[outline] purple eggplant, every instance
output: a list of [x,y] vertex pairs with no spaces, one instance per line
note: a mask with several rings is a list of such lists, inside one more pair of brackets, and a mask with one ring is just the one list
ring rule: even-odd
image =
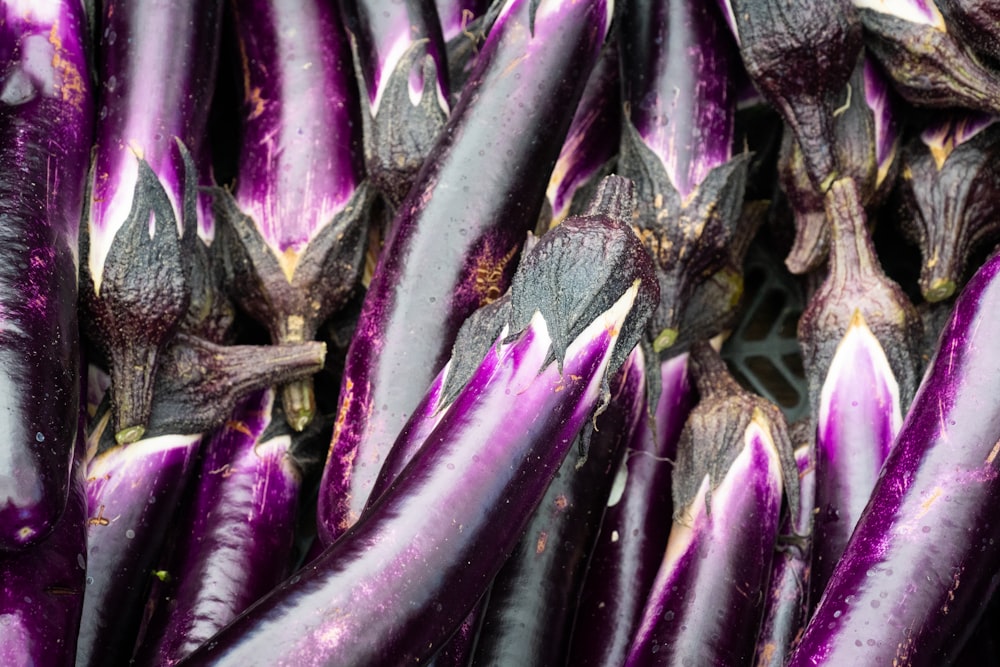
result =
[[864,26],[866,47],[882,65],[902,97],[915,106],[942,108],[963,108],[992,113],[1000,112],[1000,74],[982,62],[947,25],[934,0],[853,0],[859,17]]
[[674,520],[667,547],[624,666],[689,664],[744,665],[751,662],[776,541],[783,488],[791,506],[798,507],[797,475],[784,419],[778,407],[738,387],[721,358],[706,342],[692,345],[690,363],[700,398],[681,434],[673,483]]
[[[362,179],[359,104],[346,37],[333,2],[315,0],[293,3],[266,0],[232,3],[244,79],[243,132],[236,191],[217,190],[216,210],[227,273],[235,302],[267,329],[273,343],[298,343],[314,339],[319,325],[346,303],[357,285],[365,250],[371,189]],[[284,385],[282,399],[287,420],[297,430],[303,430],[316,412],[311,378]]]
[[835,150],[834,118],[843,101],[841,96],[855,66],[862,46],[862,30],[856,11],[848,0],[818,3],[796,0],[718,0],[727,12],[729,25],[734,28],[743,62],[757,89],[780,113],[793,132],[802,152],[805,170],[815,187],[822,193],[842,171]]
[[617,153],[620,141],[621,113],[618,46],[612,41],[605,46],[597,63],[590,75],[548,185],[545,204],[538,227],[541,231],[555,225],[570,215],[582,212],[607,169],[609,163]]
[[364,148],[367,176],[394,209],[406,195],[419,169],[448,118],[450,94],[447,77],[446,51],[432,0],[411,0],[387,4],[378,0],[341,0],[340,6],[347,30],[351,36],[362,97],[367,103],[361,112],[364,128]]
[[964,282],[970,254],[1000,240],[997,197],[1000,192],[1000,124],[996,123],[997,117],[974,113],[957,113],[935,121],[905,147],[902,158],[903,167],[900,188],[904,208],[900,220],[903,232],[919,246],[923,259],[919,283],[924,299],[932,302],[950,298]]
[[[76,653],[76,639],[83,603],[87,551],[86,542],[87,504],[84,488],[83,457],[85,442],[77,443],[66,510],[46,540],[21,551],[0,555],[0,664],[14,666],[36,666],[68,667],[74,664]],[[83,438],[83,428],[79,428],[79,438]]]
[[558,665],[566,663],[573,618],[590,555],[599,531],[610,488],[632,432],[646,415],[644,360],[641,349],[636,348],[612,382],[612,394],[607,408],[583,432],[582,450],[567,455],[528,524],[524,535],[492,583],[471,665]]
[[470,23],[485,13],[489,5],[489,0],[433,0],[441,27],[442,36],[446,42],[450,41],[468,28]]
[[0,452],[0,552],[19,549],[42,540],[53,528],[66,506],[76,434],[80,384],[77,312],[77,240],[92,133],[93,99],[86,50],[86,20],[80,2],[39,1],[35,2],[0,2],[0,172],[0,287],[0,412],[3,416],[5,440]]
[[1000,526],[995,519],[995,508],[1000,496],[1000,445],[1000,361],[995,342],[1000,332],[1000,254],[993,254],[963,289],[874,489],[800,643],[790,660],[789,666],[866,664],[945,665],[958,653],[997,586],[1000,567]]
[[267,389],[249,395],[234,411],[231,419],[205,442],[194,498],[181,533],[181,541],[167,571],[172,584],[168,600],[157,606],[137,655],[136,664],[174,665],[284,579],[290,562],[301,473],[290,453],[293,438],[280,410],[272,417],[275,391]]
[[[146,588],[150,582],[166,529],[192,469],[201,440],[200,434],[187,435],[168,435],[144,439],[124,446],[118,445],[99,453],[88,463],[86,488],[88,503],[87,574],[80,631],[77,644],[76,665],[125,664],[130,657],[139,627]],[[110,415],[105,413],[88,437],[90,449],[95,449],[108,427]]]
[[[322,555],[255,605],[188,658],[183,665],[310,664],[392,665],[423,660],[433,654],[465,619],[520,538],[527,522],[584,424],[609,396],[608,375],[615,373],[642,335],[658,294],[650,259],[622,219],[627,217],[635,202],[625,180],[612,178],[598,214],[570,219],[543,237],[520,264],[502,310],[473,336],[483,355],[497,355],[501,360],[482,374],[476,367],[463,372],[467,379],[448,412],[400,476],[360,520]],[[385,605],[386,600],[407,600],[407,604]]]
[[816,432],[816,513],[813,537],[811,587],[814,603],[823,590],[866,503],[919,382],[921,333],[921,320],[901,288],[882,272],[869,237],[860,192],[853,179],[840,179],[832,185],[826,196],[826,212],[833,232],[828,277],[813,296],[800,318],[798,328]]
[[[735,234],[746,182],[747,154],[732,158],[735,105],[734,74],[738,58],[721,18],[709,3],[696,1],[633,0],[624,11],[619,39],[626,109],[618,166],[619,173],[636,181],[639,196],[638,217],[633,225],[660,269],[661,303],[651,323],[650,334],[656,353],[668,348],[681,349],[690,341],[681,336],[683,312],[697,286],[710,276],[727,271],[741,281],[740,265],[731,266],[728,247]],[[729,306],[730,299],[701,300],[704,309],[715,310]],[[698,338],[718,332],[698,332]]]
[[499,12],[501,3],[494,0],[434,0],[441,27],[442,36],[446,44],[449,83],[451,91],[451,107],[457,104],[461,91],[471,74],[486,38]]
[[[815,468],[811,443],[796,448],[794,454],[799,476],[799,504],[797,508],[790,508],[780,528],[770,579],[763,617],[757,639],[754,660],[755,667],[783,667],[808,619],[812,524],[815,489]],[[805,430],[811,431],[811,421],[804,419]],[[813,436],[810,432],[806,437],[810,442]],[[790,434],[793,442],[797,441],[794,434]]]
[[995,0],[941,0],[939,8],[945,17],[947,26],[956,34],[961,42],[970,45],[973,51],[996,61],[1000,61],[1000,4]]
[[345,363],[336,423],[318,499],[318,535],[327,545],[358,519],[380,468],[395,439],[437,372],[443,367],[460,325],[475,309],[497,299],[510,281],[522,242],[537,220],[548,181],[588,74],[596,61],[612,15],[607,2],[578,3],[567,0],[510,0],[504,6],[477,61],[476,69],[409,195],[399,209],[368,290]]
[[660,391],[651,422],[648,417],[638,423],[618,472],[607,503],[599,537],[590,560],[575,620],[568,665],[618,667],[624,663],[630,643],[638,626],[644,604],[662,559],[669,533],[669,519],[672,515],[671,480],[679,435],[690,410],[692,399],[687,373],[687,352],[659,363]]
[[[835,150],[843,175],[853,177],[860,192],[863,204],[870,209],[880,204],[886,197],[895,181],[900,130],[898,121],[893,111],[891,86],[868,56],[860,60],[844,92],[844,102],[834,119]],[[791,205],[795,219],[796,237],[785,263],[791,272],[801,274],[815,269],[826,259],[830,233],[824,206],[825,196],[812,183],[805,168],[804,157],[790,129],[787,125],[779,162],[779,175],[783,189]]]
[[96,144],[89,183],[90,195],[81,247],[81,289],[88,335],[109,360],[116,437],[121,444],[142,438],[151,408],[155,373],[159,358],[187,311],[190,302],[189,261],[199,227],[197,220],[197,176],[213,89],[220,28],[221,0],[180,1],[136,3],[115,0],[103,3],[100,19],[99,70],[101,85]]

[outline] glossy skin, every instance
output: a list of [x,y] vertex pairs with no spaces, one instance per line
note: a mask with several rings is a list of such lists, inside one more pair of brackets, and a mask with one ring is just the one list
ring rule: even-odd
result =
[[542,2],[535,15],[534,37],[528,31],[529,0],[511,0],[495,24],[461,100],[393,223],[395,232],[388,238],[368,290],[345,363],[337,419],[319,495],[318,535],[328,545],[357,520],[391,445],[447,358],[459,326],[475,309],[499,297],[509,283],[525,233],[535,225],[549,177],[589,71],[595,62],[611,16],[605,3]]
[[0,176],[0,343],[0,424],[6,437],[0,451],[0,552],[24,548],[44,538],[52,530],[66,505],[77,426],[79,398],[77,300],[77,238],[92,131],[93,100],[85,52],[85,20],[81,3],[52,1],[0,3],[0,67],[5,81],[0,89],[0,164],[7,165]]
[[974,276],[956,302],[933,359],[866,507],[800,644],[789,664],[793,667],[809,665],[881,664],[942,665],[962,647],[960,639],[973,625],[996,586],[995,573],[1000,567],[1000,540],[994,510],[1000,487],[995,445],[1000,438],[1000,362],[994,341],[1000,328],[1000,256],[994,255]]
[[710,515],[706,510],[707,475],[695,500],[678,515],[661,568],[654,583],[636,635],[624,664],[628,667],[647,665],[748,665],[753,655],[755,635],[763,612],[763,598],[773,556],[782,492],[780,464],[774,444],[763,425],[753,420],[746,432],[736,435],[743,440],[741,450],[716,488],[712,489]]
[[709,2],[665,2],[661,0],[630,0],[623,15],[621,46],[624,99],[629,105],[631,122],[643,140],[661,160],[673,186],[683,199],[698,186],[712,168],[728,161],[731,156],[735,107],[734,70],[738,56],[718,13]]
[[288,455],[291,436],[280,431],[263,440],[264,431],[273,424],[274,390],[266,389],[251,394],[236,408],[230,421],[207,441],[194,498],[185,527],[180,530],[181,543],[168,568],[177,587],[169,594],[169,602],[157,606],[137,659],[138,664],[174,665],[284,579],[290,559],[300,483],[300,471]]
[[144,440],[110,449],[91,461],[87,469],[88,524],[87,545],[87,583],[76,658],[77,666],[91,665],[122,664],[131,656],[144,601],[144,593],[163,543],[165,533],[193,465],[201,439],[200,435],[168,435]]
[[86,544],[86,504],[81,455],[86,446],[79,442],[66,509],[53,531],[45,541],[30,548],[0,557],[0,664],[45,667],[69,667],[75,663],[77,631],[79,626],[84,592],[87,549]]
[[[600,317],[569,349],[561,375],[553,362],[545,365],[550,343],[543,318],[537,314],[528,329],[513,343],[499,344],[487,354],[500,354],[501,362],[493,373],[475,373],[428,441],[388,491],[343,538],[193,654],[184,665],[393,665],[420,660],[434,653],[465,618],[515,546],[526,523],[595,404],[614,340],[610,330],[623,315]],[[408,600],[408,604],[385,604],[391,600]]]
[[609,491],[630,436],[639,421],[646,417],[642,352],[635,350],[612,383],[612,397],[607,409],[596,418],[585,458],[573,451],[568,453],[527,526],[523,537],[493,582],[471,665],[519,665],[523,667],[565,664],[576,606],[594,543],[597,538]]
[[660,364],[661,390],[655,409],[655,434],[644,419],[637,424],[606,508],[600,534],[591,557],[575,620],[568,665],[619,667],[624,661],[666,547],[672,513],[670,486],[677,441],[693,400],[687,377],[687,354],[681,354]]

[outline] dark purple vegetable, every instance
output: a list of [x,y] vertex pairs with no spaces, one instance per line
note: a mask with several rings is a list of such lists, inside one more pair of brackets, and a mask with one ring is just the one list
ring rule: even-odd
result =
[[857,62],[862,43],[862,32],[856,11],[848,0],[817,3],[795,0],[718,0],[728,15],[728,20],[736,35],[744,65],[758,90],[780,113],[792,130],[802,151],[805,168],[814,186],[822,193],[842,171],[835,150],[834,113],[842,103],[842,93]]
[[866,47],[883,66],[902,97],[913,105],[940,108],[958,107],[993,113],[1000,111],[1000,74],[981,62],[950,28],[933,0],[853,0],[859,17],[864,26]]
[[[632,0],[623,15],[620,36],[624,98],[627,110],[618,164],[619,173],[636,181],[640,204],[634,228],[659,268],[661,302],[651,324],[650,338],[656,353],[674,346],[679,350],[691,340],[680,337],[683,312],[697,286],[717,273],[727,271],[742,284],[739,264],[731,266],[728,248],[735,234],[744,192],[748,159],[745,154],[731,160],[735,106],[734,68],[739,61],[716,9],[704,1]],[[731,310],[728,298],[700,303],[706,310]],[[718,332],[698,332],[698,338]]]
[[967,284],[958,299],[935,356],[919,388],[866,507],[790,662],[790,666],[903,664],[913,666],[950,664],[1000,580],[1000,526],[994,512],[1000,493],[1000,472],[996,455],[1000,449],[1000,360],[995,342],[1000,334],[1000,255],[994,254]]
[[567,455],[526,527],[524,535],[493,581],[473,659],[471,665],[536,665],[541,666],[566,664],[573,619],[591,552],[598,534],[611,485],[631,435],[639,421],[646,417],[644,358],[637,347],[611,383],[612,394],[607,409],[582,431],[581,449]]
[[938,119],[905,147],[902,157],[902,178],[900,184],[904,209],[900,221],[903,232],[918,244],[923,258],[920,277],[920,288],[925,299],[932,302],[950,298],[964,283],[969,255],[1000,240],[1000,199],[1000,124],[996,123],[997,117],[974,113],[957,113]]
[[432,0],[409,0],[388,3],[378,0],[339,0],[346,28],[352,39],[362,98],[368,102],[361,111],[364,128],[366,174],[394,209],[406,195],[419,169],[447,120],[449,112],[449,91],[445,48]]
[[473,71],[480,51],[501,7],[501,3],[495,0],[434,0],[441,25],[442,36],[446,43],[449,82],[451,91],[451,107],[456,105],[462,89]]
[[[493,343],[486,341],[481,354],[499,356],[498,368],[484,374],[474,367],[462,370],[468,379],[449,410],[406,469],[354,527],[315,560],[213,638],[182,665],[244,665],[251,661],[293,664],[395,665],[422,660],[435,652],[467,616],[518,541],[529,518],[581,428],[608,393],[607,377],[617,370],[641,336],[658,294],[650,260],[628,227],[616,220],[631,210],[631,194],[617,178],[602,208],[605,214],[570,219],[543,237],[519,265],[501,317],[482,323],[483,331],[497,332]],[[407,604],[386,604],[387,600],[407,600]]]
[[[869,58],[861,58],[844,92],[844,100],[834,119],[835,150],[843,175],[852,177],[858,187],[863,204],[869,208],[875,207],[885,198],[895,181],[899,135],[898,119],[893,115],[890,84]],[[786,126],[778,168],[782,187],[791,205],[795,217],[796,237],[785,263],[792,273],[801,274],[815,269],[826,260],[830,233],[824,206],[825,196],[812,183],[805,168],[804,157],[790,128]]]
[[919,382],[921,333],[920,317],[899,286],[882,272],[869,237],[859,191],[852,179],[837,180],[826,195],[826,211],[832,232],[828,277],[811,298],[799,321],[798,330],[810,396],[811,412],[816,428],[816,513],[813,534],[811,586],[814,607],[863,510]]
[[0,664],[12,666],[72,666],[75,660],[77,631],[79,626],[85,585],[87,504],[84,486],[82,458],[85,448],[80,427],[66,510],[47,539],[21,551],[0,555]]
[[79,2],[35,1],[0,5],[0,276],[0,411],[5,442],[0,447],[0,552],[24,548],[44,538],[53,528],[66,505],[77,427],[80,383],[77,313],[77,239],[92,132],[93,99],[85,48],[85,18]]
[[318,499],[318,535],[327,545],[357,520],[380,468],[395,439],[446,359],[460,325],[475,309],[500,297],[512,276],[520,246],[537,219],[548,180],[587,77],[597,57],[612,15],[605,2],[575,3],[568,0],[508,0],[492,30],[462,97],[405,203],[401,205],[375,271],[345,363],[337,419]]
[[81,249],[82,301],[90,340],[102,350],[110,365],[115,436],[121,444],[142,438],[152,405],[154,379],[160,355],[187,311],[190,300],[190,259],[194,248],[197,224],[197,174],[214,83],[222,0],[179,1],[134,3],[115,0],[103,3],[98,61],[101,85],[96,145],[89,184],[90,195]]
[[[87,539],[87,574],[76,660],[77,666],[126,664],[131,654],[139,626],[146,589],[154,575],[153,567],[159,554],[165,533],[193,465],[201,440],[200,434],[187,435],[165,435],[111,448],[93,458],[87,466],[88,530]],[[92,450],[108,426],[110,416],[106,412],[87,440]]]
[[[757,638],[754,660],[755,667],[783,667],[809,617],[809,593],[812,525],[815,488],[815,470],[811,444],[797,447],[794,454],[799,476],[799,506],[789,511],[781,522],[761,625]],[[811,422],[801,422],[806,424],[806,430],[811,430]],[[812,439],[811,432],[806,438]]]
[[624,661],[666,546],[672,513],[671,486],[678,437],[690,410],[692,398],[687,375],[687,354],[683,353],[659,364],[660,392],[651,421],[647,416],[637,424],[613,485],[598,538],[588,568],[574,625],[568,665],[619,667]]
[[661,567],[655,579],[625,665],[745,665],[751,662],[776,541],[783,486],[788,494],[790,507],[798,507],[797,475],[784,419],[779,409],[771,403],[738,387],[721,358],[706,342],[692,345],[690,363],[700,398],[681,434],[673,483],[674,521]]
[[194,498],[180,533],[181,542],[167,571],[171,585],[167,599],[157,606],[136,659],[138,665],[174,665],[284,579],[290,563],[301,472],[289,452],[292,442],[290,430],[279,409],[271,416],[276,393],[268,388],[246,397],[234,411],[229,422],[206,441]]
[[[334,3],[320,0],[290,3],[273,0],[252,0],[232,4],[243,72],[243,132],[236,191],[218,190],[217,213],[232,294],[237,303],[268,330],[273,343],[300,343],[314,339],[319,325],[348,301],[358,283],[365,250],[371,189],[362,180],[359,105],[348,46]],[[287,420],[298,431],[313,419],[315,404],[311,378],[284,385],[282,399]]]
[[958,41],[971,47],[977,54],[986,56],[995,60],[1000,60],[1000,4],[995,0],[941,0],[939,7],[946,19],[946,26],[957,35]]

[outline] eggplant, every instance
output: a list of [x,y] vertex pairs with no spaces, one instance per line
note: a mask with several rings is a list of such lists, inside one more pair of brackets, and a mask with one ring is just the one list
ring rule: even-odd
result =
[[448,42],[466,30],[475,19],[485,14],[490,4],[489,0],[434,0],[437,15],[440,22],[443,39]]
[[599,531],[609,492],[630,436],[646,413],[644,361],[641,348],[635,348],[612,383],[612,394],[607,407],[582,433],[581,449],[566,456],[526,528],[524,535],[493,581],[471,665],[519,665],[523,667],[566,664],[573,619],[590,556]]
[[992,255],[962,291],[869,500],[796,651],[789,666],[897,663],[916,666],[950,664],[995,590],[1000,569],[1000,535],[993,515],[1000,488],[996,443],[1000,440],[1000,363],[994,343],[1000,329],[1000,254]]
[[[242,107],[242,138],[235,191],[217,189],[215,209],[231,296],[240,307],[267,329],[273,344],[298,343],[313,340],[321,323],[347,303],[358,283],[367,239],[368,212],[373,193],[363,175],[358,96],[346,37],[334,4],[317,0],[295,3],[255,0],[232,4],[244,84]],[[293,428],[300,431],[312,420],[316,407],[311,377],[284,385],[281,396],[286,417]]]
[[[714,6],[696,1],[632,0],[623,13],[619,39],[626,110],[617,172],[636,181],[640,204],[634,227],[659,268],[661,301],[649,331],[654,351],[681,350],[692,340],[681,336],[683,313],[698,285],[717,274],[727,272],[738,281],[737,295],[742,286],[740,266],[732,264],[728,248],[736,232],[745,187],[748,155],[732,156],[735,106],[734,71],[739,59]],[[725,298],[700,303],[710,311],[731,310],[731,301]],[[704,331],[697,336],[712,336],[719,331]]]
[[450,96],[445,46],[432,0],[413,0],[387,4],[378,0],[341,0],[340,6],[346,29],[351,38],[362,98],[368,102],[360,112],[364,128],[365,169],[370,180],[394,209],[406,195],[419,169],[448,118]]
[[79,344],[76,306],[78,289],[77,242],[93,126],[93,95],[86,49],[86,19],[80,2],[41,0],[32,3],[0,2],[0,206],[0,318],[0,412],[3,416],[5,441],[0,451],[0,552],[18,550],[39,542],[52,531],[67,504],[80,403]]
[[903,210],[899,222],[904,234],[919,246],[922,257],[919,284],[924,298],[930,302],[944,300],[954,295],[964,282],[970,255],[1000,240],[1000,228],[997,224],[996,194],[1000,189],[1000,127],[995,116],[976,113],[955,113],[937,118],[905,147],[902,157],[903,168],[900,189]]
[[319,491],[317,527],[320,539],[327,545],[357,520],[387,453],[427,387],[446,362],[459,327],[475,309],[499,298],[510,281],[525,234],[535,225],[549,178],[588,74],[596,61],[612,15],[606,2],[576,3],[565,0],[509,0],[504,6],[477,61],[476,70],[392,225],[394,233],[387,239],[366,296],[345,363],[335,427]]
[[687,352],[658,363],[655,372],[660,374],[660,391],[653,413],[638,423],[616,475],[582,589],[574,624],[568,665],[618,667],[623,664],[664,553],[669,533],[668,517],[672,516],[671,482],[678,439],[693,402],[687,371]]
[[1000,5],[994,0],[941,0],[939,7],[946,20],[946,24],[958,37],[960,42],[969,45],[975,53],[995,61],[1000,61],[1000,31],[997,26],[1000,21]]
[[[76,665],[126,664],[130,657],[139,627],[146,588],[150,583],[166,530],[193,466],[201,440],[200,434],[182,435],[174,434],[144,439],[128,445],[118,445],[92,457],[87,466],[87,573],[80,630],[77,642]],[[110,414],[105,412],[88,437],[88,449],[96,451],[97,443],[109,426]]]
[[293,435],[275,402],[275,390],[263,389],[248,396],[237,406],[227,424],[206,439],[193,501],[187,511],[178,546],[168,568],[171,585],[167,599],[155,609],[134,662],[140,665],[174,665],[284,579],[290,565],[301,472],[291,453]]
[[162,351],[174,335],[190,304],[190,259],[201,227],[198,222],[197,189],[199,181],[196,165],[200,163],[214,83],[220,29],[221,1],[130,3],[114,0],[103,3],[99,24],[98,68],[101,82],[96,138],[81,245],[81,298],[88,337],[110,363],[115,434],[119,443],[131,443],[143,437],[153,401],[153,381]]
[[[433,654],[468,615],[518,541],[529,518],[588,418],[609,398],[608,375],[617,371],[641,336],[658,295],[650,259],[622,219],[635,203],[622,178],[606,187],[600,214],[570,219],[543,237],[519,265],[503,310],[478,333],[496,332],[482,347],[482,355],[498,355],[499,365],[484,373],[477,368],[463,369],[463,387],[449,410],[404,471],[359,522],[306,567],[234,621],[181,664],[185,665],[276,664],[397,664],[420,661]],[[385,606],[386,600],[407,600],[409,604]]]
[[773,403],[739,388],[720,356],[706,341],[691,346],[690,363],[699,398],[680,436],[673,487],[674,521],[665,552],[624,665],[679,665],[694,664],[743,665],[751,663],[776,542],[783,489],[791,507],[798,507],[797,473],[783,415]]
[[833,125],[836,111],[842,104],[841,94],[855,67],[862,45],[862,28],[855,8],[847,1],[816,3],[799,0],[719,0],[735,33],[744,65],[758,90],[779,112],[791,129],[801,149],[805,170],[814,187],[821,193],[843,172],[836,155]]
[[[73,666],[76,654],[76,640],[83,604],[87,550],[86,545],[87,506],[84,488],[83,453],[86,447],[84,442],[77,442],[66,508],[51,534],[42,542],[25,549],[0,555],[0,663],[7,665],[28,665]],[[80,428],[77,435],[82,441],[84,430]]]
[[434,0],[437,14],[441,24],[442,36],[446,43],[449,85],[451,90],[451,107],[455,106],[460,96],[461,91],[471,74],[483,44],[499,12],[502,3],[494,0]]
[[[806,437],[807,443],[796,448],[794,454],[799,477],[799,504],[797,508],[791,508],[782,521],[777,540],[776,551],[772,567],[763,617],[757,638],[753,664],[757,667],[783,667],[796,643],[809,618],[810,569],[816,470],[810,432]],[[790,427],[792,442],[798,442],[794,427]],[[810,431],[811,421],[805,420],[801,422]]]
[[1000,75],[981,61],[948,25],[934,0],[852,0],[865,30],[865,44],[886,71],[902,97],[915,106],[938,108],[964,108],[989,113],[1000,112]]

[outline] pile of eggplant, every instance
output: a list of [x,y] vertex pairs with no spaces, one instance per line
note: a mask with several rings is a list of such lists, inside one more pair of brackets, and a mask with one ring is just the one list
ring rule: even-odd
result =
[[[985,665],[1000,661],[994,628],[1000,608],[1000,258],[1000,1],[965,0],[0,0],[0,431],[0,666],[290,665],[581,666]],[[748,337],[744,266],[754,247],[806,297],[799,319],[762,324],[797,334],[799,351],[775,351],[773,361],[801,370],[809,408],[792,422],[777,398],[726,364],[726,339],[735,328]]]

